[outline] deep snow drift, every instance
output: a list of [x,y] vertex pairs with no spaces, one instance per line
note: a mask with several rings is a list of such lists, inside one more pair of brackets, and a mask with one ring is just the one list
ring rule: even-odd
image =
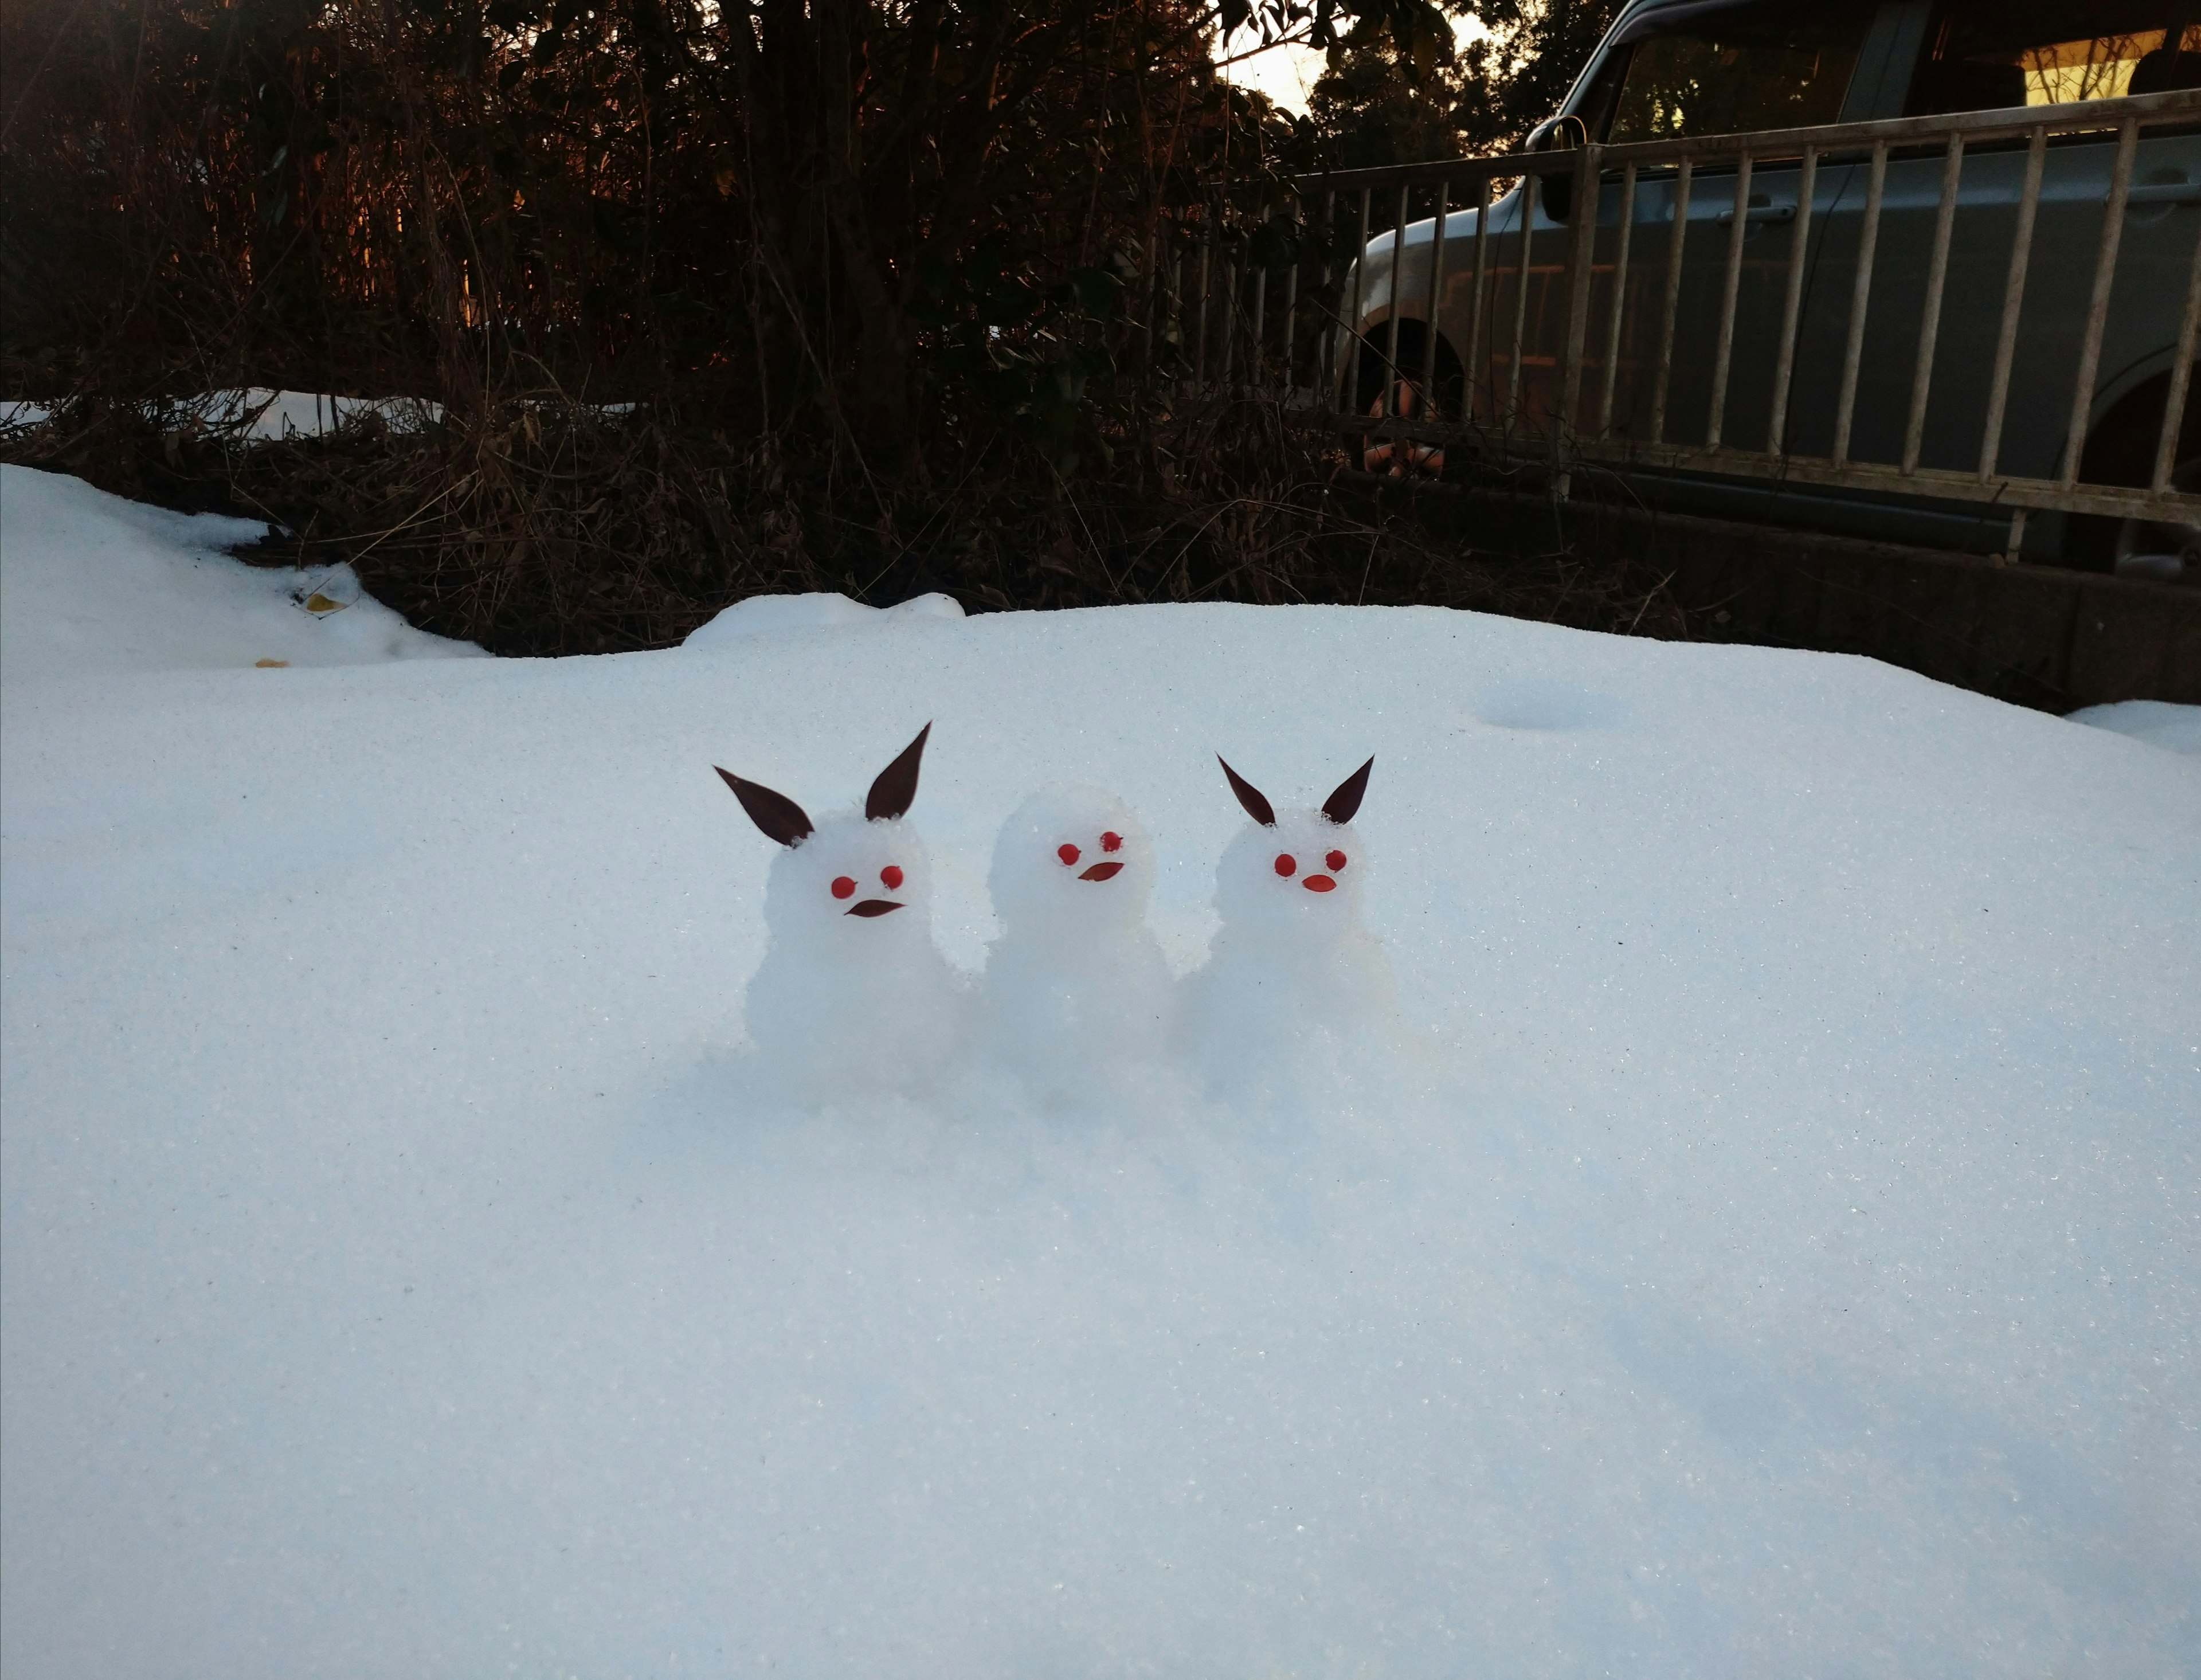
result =
[[[1444,611],[1177,608],[772,626],[661,654],[558,661],[390,661],[322,669],[229,627],[266,579],[188,549],[202,531],[12,468],[0,474],[0,1664],[13,1680],[53,1676],[623,1674],[2158,1674],[2201,1665],[2201,763],[2119,734],[2012,709],[1858,659],[1620,640]],[[1154,1080],[1065,1106],[971,1066],[951,1096],[805,1110],[760,1099],[740,1023],[776,857],[712,766],[825,808],[856,797],[927,718],[920,824],[944,956],[975,975],[998,935],[987,879],[1003,824],[1042,784],[1087,783],[1120,796],[1152,837],[1150,925],[1179,977],[1210,954],[1218,862],[1250,824],[1214,764],[1220,750],[1282,810],[1312,808],[1370,752],[1361,917],[1396,986],[1396,1048],[1235,1101]],[[304,649],[361,608],[316,622],[283,596]]]

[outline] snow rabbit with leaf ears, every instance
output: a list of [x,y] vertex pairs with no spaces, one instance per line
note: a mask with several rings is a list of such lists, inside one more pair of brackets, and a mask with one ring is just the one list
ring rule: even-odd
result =
[[1225,777],[1252,823],[1230,842],[1219,861],[1215,904],[1221,921],[1206,964],[1186,978],[1179,1032],[1183,1048],[1215,1085],[1237,1087],[1265,1081],[1305,1048],[1380,1041],[1394,1013],[1394,991],[1383,949],[1362,925],[1362,890],[1369,870],[1365,846],[1353,823],[1365,795],[1372,757],[1335,789],[1319,809],[1277,812],[1266,796],[1219,758]]
[[872,784],[862,811],[847,810],[814,824],[800,806],[782,793],[718,769],[759,830],[785,849],[772,861],[765,890],[767,949],[747,992],[745,1017],[760,1061],[790,1097],[814,1104],[887,1093],[914,1093],[928,1087],[960,1045],[966,1007],[963,985],[934,945],[930,921],[931,878],[928,850],[906,814],[915,796],[930,723]]

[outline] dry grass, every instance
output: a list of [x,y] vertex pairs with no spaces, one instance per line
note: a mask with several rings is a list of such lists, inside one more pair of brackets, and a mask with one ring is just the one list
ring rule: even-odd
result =
[[249,557],[272,564],[352,563],[370,590],[420,626],[513,655],[590,653],[671,645],[729,603],[754,593],[825,590],[883,604],[937,589],[975,611],[1196,600],[1445,605],[1630,634],[1687,635],[1682,611],[1617,542],[1563,542],[1547,506],[1524,496],[1514,517],[1484,508],[1468,530],[1455,500],[1383,486],[1352,470],[1335,441],[1288,424],[1273,405],[1245,401],[1122,427],[1110,467],[1070,482],[999,432],[949,469],[882,485],[839,453],[791,455],[770,438],[735,439],[657,411],[610,415],[547,391],[493,404],[477,417],[406,434],[367,421],[322,438],[244,444],[121,406],[82,405],[0,442],[4,458],[69,472],[133,497],[265,517],[281,531]]

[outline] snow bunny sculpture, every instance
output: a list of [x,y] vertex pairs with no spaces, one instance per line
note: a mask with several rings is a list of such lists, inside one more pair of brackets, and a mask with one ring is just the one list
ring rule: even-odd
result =
[[965,1003],[960,981],[933,944],[930,918],[930,873],[926,847],[904,815],[914,798],[930,723],[872,784],[862,811],[838,813],[816,825],[793,799],[722,769],[718,771],[760,831],[786,849],[772,862],[765,892],[767,949],[746,996],[746,1019],[760,1060],[792,1096],[813,1102],[924,1089],[957,1048]]
[[1230,786],[1253,823],[1230,843],[1219,862],[1216,904],[1221,923],[1206,963],[1186,979],[1180,1032],[1183,1048],[1213,1084],[1241,1089],[1264,1082],[1307,1049],[1349,1048],[1358,1042],[1382,1040],[1394,1014],[1394,994],[1383,948],[1361,925],[1361,889],[1368,871],[1365,849],[1352,825],[1367,789],[1372,758],[1341,784],[1318,810],[1277,812],[1265,796],[1218,758]]
[[1117,1085],[1123,1072],[1157,1061],[1163,1049],[1171,982],[1159,946],[1143,920],[1154,877],[1154,856],[1147,832],[1122,800],[1096,787],[1055,786],[1032,795],[1011,815],[997,838],[988,884],[1003,931],[989,949],[979,1001],[980,1043],[991,1060],[1017,1073],[1036,1095],[1060,1099]]

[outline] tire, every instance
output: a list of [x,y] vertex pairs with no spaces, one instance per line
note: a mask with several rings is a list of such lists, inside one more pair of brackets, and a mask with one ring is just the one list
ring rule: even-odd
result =
[[[1464,382],[1458,356],[1441,333],[1436,341],[1433,403],[1421,378],[1428,340],[1425,322],[1402,319],[1399,324],[1395,372],[1387,366],[1388,326],[1379,326],[1359,341],[1350,412],[1377,418],[1389,414],[1441,422],[1459,420],[1463,408]],[[1446,459],[1443,448],[1411,441],[1370,440],[1365,434],[1353,433],[1347,437],[1348,459],[1357,459],[1364,471],[1387,473],[1394,477],[1441,475]]]

